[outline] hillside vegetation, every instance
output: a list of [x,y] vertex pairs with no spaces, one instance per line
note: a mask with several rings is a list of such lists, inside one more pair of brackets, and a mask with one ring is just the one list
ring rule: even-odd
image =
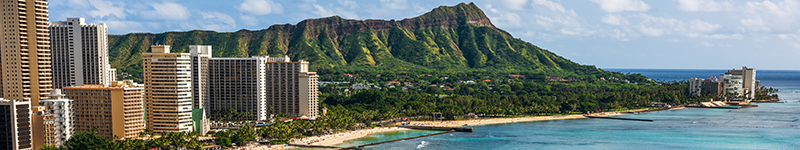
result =
[[311,70],[316,71],[323,69],[348,68],[366,68],[397,71],[424,70],[449,71],[465,70],[514,71],[534,71],[560,73],[574,73],[597,72],[596,67],[580,65],[534,45],[514,37],[502,30],[495,27],[482,11],[475,5],[462,3],[452,7],[442,6],[420,16],[401,20],[349,20],[336,16],[324,18],[304,20],[295,25],[273,25],[267,29],[255,31],[245,30],[230,32],[198,31],[154,33],[136,33],[109,36],[111,63],[121,71],[134,76],[128,77],[138,79],[141,73],[141,53],[149,51],[150,45],[157,44],[171,45],[174,52],[188,52],[188,45],[213,45],[213,57],[244,57],[264,55],[275,56],[289,55],[293,60],[306,60],[311,62]]

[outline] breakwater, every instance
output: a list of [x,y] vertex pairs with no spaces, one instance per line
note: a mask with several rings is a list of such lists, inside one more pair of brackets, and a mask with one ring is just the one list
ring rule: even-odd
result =
[[473,128],[471,127],[444,127],[426,126],[401,126],[399,127],[405,128],[421,130],[429,130],[448,131],[452,131],[450,130],[457,132],[473,132]]
[[607,117],[591,116],[588,115],[585,117],[592,118],[609,119],[622,120],[641,121],[652,122],[654,121],[652,120],[646,119],[642,119],[626,118],[621,118],[611,117]]

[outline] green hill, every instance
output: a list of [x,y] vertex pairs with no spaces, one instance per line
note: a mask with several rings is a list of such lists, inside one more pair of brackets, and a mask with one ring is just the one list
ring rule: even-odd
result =
[[119,72],[126,72],[136,78],[141,75],[141,53],[148,51],[149,46],[158,43],[173,46],[173,52],[188,52],[188,45],[213,45],[213,57],[245,57],[263,55],[277,56],[288,55],[294,60],[306,60],[311,62],[311,70],[330,69],[341,67],[364,68],[366,67],[398,71],[424,69],[434,69],[440,71],[450,71],[476,69],[483,70],[566,72],[597,71],[596,67],[580,65],[534,45],[514,37],[502,30],[495,27],[480,9],[472,3],[468,4],[462,3],[452,7],[442,6],[420,16],[401,20],[349,20],[336,16],[302,21],[297,24],[273,25],[267,29],[255,31],[241,30],[234,32],[195,31],[181,32],[169,32],[157,34],[149,33],[136,33],[109,36],[111,64],[118,68]]

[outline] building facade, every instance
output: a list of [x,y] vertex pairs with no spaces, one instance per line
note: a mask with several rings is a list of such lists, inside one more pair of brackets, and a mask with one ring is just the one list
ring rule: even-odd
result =
[[170,53],[170,46],[166,45],[151,45],[151,53],[142,53],[143,57],[146,111],[147,127],[155,132],[174,132],[193,131],[192,112],[192,91],[191,58],[189,53]]
[[705,79],[697,78],[690,78],[689,83],[690,93],[691,95],[700,96],[703,90],[701,87],[704,80]]
[[49,26],[50,32],[50,40],[53,64],[53,87],[58,88],[73,86],[81,86],[85,84],[102,85],[106,85],[115,80],[109,62],[108,47],[107,26],[103,23],[96,24],[92,23],[89,24],[85,23],[84,18],[67,18],[67,21],[60,21],[54,22]]
[[266,82],[265,71],[267,56],[256,56],[249,58],[213,58],[209,60],[208,75],[208,97],[212,100],[209,104],[209,109],[213,112],[211,116],[217,118],[225,117],[232,110],[241,115],[237,115],[230,119],[241,120],[257,120],[262,121],[268,118],[266,102],[267,95],[266,90]]
[[97,135],[109,138],[116,136],[120,138],[128,138],[137,137],[141,131],[144,131],[145,127],[144,114],[145,110],[143,97],[145,89],[142,85],[141,85],[128,80],[124,81],[117,81],[113,82],[109,85],[90,85],[66,87],[63,90],[67,97],[73,100],[74,112],[74,131],[91,131],[95,126],[98,130]]
[[207,103],[209,99],[208,98],[208,91],[207,89],[208,85],[207,81],[208,69],[208,62],[212,57],[212,47],[209,45],[189,45],[190,52],[190,56],[192,61],[192,84],[193,104],[193,108],[198,109],[203,109],[209,107]]
[[749,99],[753,98],[758,87],[759,87],[756,83],[756,69],[754,68],[742,67],[742,69],[741,70],[733,69],[728,70],[727,74],[736,76],[740,76],[742,78],[741,87],[742,92],[743,96]]
[[2,15],[2,31],[3,38],[0,38],[0,65],[0,97],[15,100],[23,100],[28,97],[31,101],[30,104],[35,106],[39,104],[39,100],[47,98],[52,87],[51,59],[48,14],[48,0],[5,0],[0,2],[0,15]]
[[194,108],[204,108],[209,116],[216,120],[256,120],[261,121],[269,119],[269,115],[283,113],[295,117],[305,116],[311,118],[318,117],[318,77],[315,72],[308,72],[308,61],[291,62],[288,56],[280,57],[256,56],[248,58],[212,58],[212,47],[207,45],[189,45],[192,61],[192,83]]
[[725,92],[725,83],[713,80],[703,80],[700,88],[703,90],[699,93],[702,95],[712,95],[717,97],[722,96],[724,96]]
[[0,98],[0,127],[0,149],[15,150],[30,150],[33,148],[32,137],[32,130],[31,126],[32,122],[32,116],[30,100],[19,101]]
[[269,57],[266,64],[266,78],[267,102],[268,112],[271,114],[277,114],[284,113],[294,117],[304,117],[314,118],[318,117],[318,77],[315,72],[308,72],[308,62],[304,61],[292,62],[287,55],[282,57]]
[[742,96],[743,92],[743,77],[739,75],[726,74],[720,75],[720,81],[725,84],[724,89],[725,93],[730,95],[731,96]]
[[[34,147],[39,148],[44,144],[60,146],[70,138],[74,133],[73,101],[67,98],[62,94],[60,89],[53,89],[49,99],[41,100],[39,105],[44,109],[39,113],[42,118],[42,126],[41,126],[43,133],[34,135]],[[45,142],[42,144],[37,143],[37,139]]]

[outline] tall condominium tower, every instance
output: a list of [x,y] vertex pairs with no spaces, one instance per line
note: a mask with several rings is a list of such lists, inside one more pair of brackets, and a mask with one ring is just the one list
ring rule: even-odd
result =
[[212,117],[221,118],[231,110],[234,110],[243,115],[236,116],[235,120],[267,120],[266,101],[265,63],[267,58],[266,56],[255,56],[250,58],[213,58],[209,61],[208,78],[209,90],[209,99],[213,100],[209,102],[210,110],[218,113],[212,113]]
[[729,71],[725,74],[728,74],[736,76],[740,76],[742,77],[742,81],[741,86],[742,90],[741,94],[747,98],[749,99],[753,98],[758,87],[756,83],[756,69],[754,68],[742,67],[742,69],[741,70],[733,69],[727,70]]
[[[205,108],[206,112],[212,119],[221,120],[231,119],[238,120],[267,120],[270,114],[277,114],[284,113],[294,117],[306,116],[311,118],[318,117],[318,84],[316,72],[308,72],[308,61],[291,62],[288,56],[280,57],[256,56],[249,58],[215,58],[211,56],[212,52],[211,46],[205,45],[189,45],[192,59],[192,80],[195,108]],[[234,115],[233,118],[228,118],[230,113],[245,114],[243,115]]]
[[249,58],[213,58],[211,55],[212,50],[210,45],[190,45],[190,50],[193,62],[192,64],[193,82],[195,108],[198,108],[198,103],[205,104],[199,106],[205,109],[212,118],[224,120],[231,110],[243,115],[233,116],[235,120],[267,120],[266,103],[265,76],[265,68],[266,56],[256,56]]
[[208,45],[189,45],[190,52],[190,56],[192,60],[192,74],[193,108],[198,109],[204,109],[209,107],[206,102],[208,102],[207,91],[208,93],[207,75],[208,77],[208,62],[212,55],[212,46]]
[[191,58],[189,53],[170,53],[170,46],[166,45],[151,45],[151,53],[142,53],[144,61],[143,65],[144,69],[146,113],[147,127],[155,132],[172,132],[193,131],[192,116],[192,93]]
[[305,61],[291,62],[288,56],[282,57],[269,57],[266,64],[266,75],[267,105],[269,113],[274,114],[284,113],[294,117],[299,117],[304,116],[312,118],[318,117],[318,77],[315,72],[309,72],[308,69],[309,62]]
[[[74,132],[73,123],[74,125],[73,108],[73,101],[65,97],[65,95],[61,94],[61,90],[57,89],[53,89],[49,99],[40,100],[40,107],[45,108],[40,112],[39,116],[42,117],[41,123],[37,123],[35,119],[33,124],[39,125],[34,127],[34,147],[38,148],[46,144],[49,145],[60,146],[70,138]],[[38,118],[34,115],[34,119]],[[39,131],[35,130],[39,127]]]
[[73,86],[81,86],[85,84],[106,85],[113,81],[115,76],[112,72],[109,62],[107,38],[107,26],[103,23],[97,24],[91,23],[89,24],[85,23],[84,18],[68,18],[67,21],[60,21],[54,22],[49,26],[50,32],[50,39],[53,64],[53,84],[55,88],[59,88]]
[[30,97],[30,104],[36,106],[39,104],[39,100],[47,98],[52,87],[52,83],[50,45],[48,22],[48,0],[2,0],[0,3],[0,15],[2,15],[2,38],[0,38],[0,72],[0,97],[13,100],[23,100]]
[[145,87],[130,80],[124,81],[115,81],[108,85],[92,85],[88,84],[81,86],[64,87],[63,90],[67,97],[72,98],[74,105],[74,127],[76,131],[91,131],[95,126],[98,130],[97,135],[109,138],[115,136],[122,138],[128,138],[137,137],[141,131],[145,130],[144,112],[145,110],[143,97]]
[[29,100],[18,101],[0,98],[0,124],[0,140],[0,149],[15,150],[32,150],[32,135],[31,124],[32,120],[31,105]]

